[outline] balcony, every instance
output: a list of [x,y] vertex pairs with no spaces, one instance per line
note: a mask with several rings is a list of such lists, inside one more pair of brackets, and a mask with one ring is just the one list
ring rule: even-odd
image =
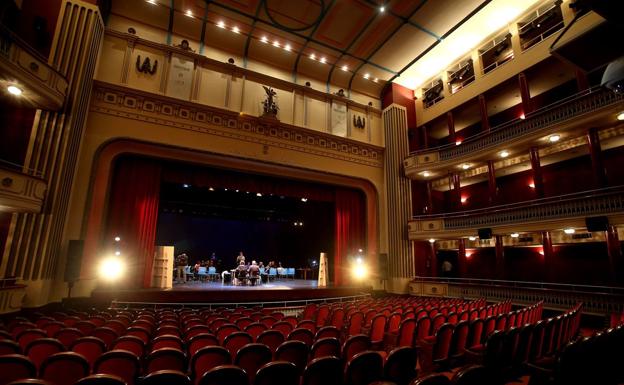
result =
[[37,213],[41,212],[47,189],[47,182],[39,178],[16,171],[11,170],[0,165],[0,211],[19,212],[28,212]]
[[558,130],[565,129],[569,131],[573,129],[586,130],[589,120],[599,124],[603,123],[595,119],[603,117],[606,121],[611,118],[610,113],[622,108],[624,97],[601,87],[596,87],[576,94],[528,114],[525,119],[517,119],[493,128],[490,132],[486,132],[467,138],[459,145],[451,144],[435,148],[412,152],[404,161],[405,175],[413,179],[419,178],[418,174],[424,171],[441,170],[450,170],[458,164],[467,161],[494,159],[502,145],[517,152],[527,152],[530,145],[547,135]]
[[0,314],[4,314],[13,313],[21,310],[23,298],[25,297],[26,291],[26,285],[16,283],[17,278],[5,278],[0,280]]
[[492,228],[494,233],[520,231],[524,232],[548,230],[556,228],[571,227],[585,227],[585,217],[600,215],[607,215],[611,223],[621,223],[624,218],[624,185],[610,188],[583,192],[555,197],[462,212],[419,216],[408,222],[408,239],[413,240],[420,240],[432,238],[439,238],[460,237],[469,234],[475,234],[479,228]]
[[68,83],[64,76],[48,64],[46,59],[10,31],[0,25],[0,85],[4,89],[12,84],[22,90],[19,102],[35,108],[54,111],[62,108],[67,93]]

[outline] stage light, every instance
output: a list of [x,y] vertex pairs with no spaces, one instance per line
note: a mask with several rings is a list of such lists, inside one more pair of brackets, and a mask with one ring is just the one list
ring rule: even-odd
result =
[[240,191],[237,189],[234,191],[238,193]]
[[518,117],[522,120],[526,119],[526,117],[524,113],[523,113]]
[[19,96],[22,94],[23,90],[20,88],[16,86],[11,85],[7,87],[7,91],[11,94],[14,95]]
[[236,26],[235,25],[232,29],[232,33],[233,32],[237,34],[240,32],[239,28]]
[[467,202],[468,197],[464,196],[463,195],[460,199],[460,200],[462,204]]
[[125,266],[123,261],[119,258],[113,257],[109,257],[104,259],[100,262],[99,269],[100,278],[107,281],[115,281],[119,279],[123,274],[125,270]]
[[147,0],[147,2],[151,4],[156,5],[156,1],[154,0]]
[[356,280],[361,280],[359,281],[366,279],[368,273],[366,268],[363,264],[359,264],[353,267],[353,275]]
[[370,75],[371,74],[367,73],[363,75],[364,79],[369,79]]
[[382,5],[379,9],[380,13],[386,12],[385,11],[385,7],[383,6]]
[[423,171],[422,174],[424,177],[428,177],[432,174],[431,173],[427,171]]
[[120,242],[121,238],[118,236],[117,236],[114,238],[115,242]]
[[325,57],[321,57],[320,62],[324,64],[326,63],[326,58]]
[[299,226],[303,226],[303,222],[299,222]]
[[363,261],[361,257],[358,257],[356,260],[356,261],[358,264],[362,264]]
[[256,195],[256,196],[261,197],[262,197],[262,194],[258,192]]
[[116,251],[115,254],[116,256],[120,256],[121,254],[121,252],[120,251]]
[[531,188],[535,188],[535,183],[534,182],[530,182],[528,186]]
[[315,60],[316,58],[315,54],[310,54],[309,58],[312,60]]
[[209,186],[209,191],[214,191],[214,188],[210,187]]
[[471,241],[475,241],[476,239],[476,237],[472,236],[471,236],[467,238]]
[[359,248],[361,249],[358,249],[358,252],[361,253],[363,252],[363,249]]
[[575,233],[575,229],[573,228],[568,228],[564,229],[564,232],[567,234],[573,234]]
[[184,189],[185,188],[189,188],[191,186],[187,184],[183,184]]
[[187,10],[185,14],[187,17],[193,17],[193,14],[191,10]]
[[461,166],[463,170],[466,170],[470,168],[470,164],[464,164]]
[[274,48],[275,47],[278,47],[279,49],[280,45],[279,41],[275,40],[273,43]]
[[298,222],[294,222],[294,226],[298,226]]
[[518,238],[519,236],[519,234],[517,233],[513,233],[509,235],[513,238]]
[[378,82],[378,78],[374,78],[373,82],[377,83]]
[[304,197],[302,198],[301,199],[302,202],[307,202],[308,199]]

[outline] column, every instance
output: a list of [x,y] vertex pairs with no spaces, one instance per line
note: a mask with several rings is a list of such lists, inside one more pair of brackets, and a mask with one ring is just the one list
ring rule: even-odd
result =
[[487,132],[489,132],[491,128],[490,126],[488,113],[487,110],[487,103],[484,95],[481,93],[478,97],[479,108],[481,117],[482,131]]
[[496,181],[494,161],[490,160],[489,159],[488,163],[488,189],[489,201],[490,205],[496,204],[497,200],[497,186]]
[[427,201],[427,206],[426,213],[429,214],[433,214],[435,211],[433,205],[432,189],[432,185],[431,181],[427,181],[426,184],[426,192],[427,196],[426,197]]
[[543,180],[542,175],[539,154],[539,147],[530,147],[530,158],[532,170],[533,180],[535,188],[535,194],[536,198],[543,198],[544,196]]
[[503,236],[499,235],[495,235],[495,249],[496,279],[502,280],[505,278],[504,269],[504,251]]
[[525,73],[518,73],[518,80],[520,92],[522,103],[523,113],[526,115],[532,112],[532,107],[530,98],[530,94],[528,82]]
[[452,111],[448,111],[447,114],[447,121],[449,136],[449,140],[451,143],[455,143],[456,139],[455,128],[454,121],[454,117]]
[[458,254],[457,261],[458,265],[457,267],[458,277],[463,278],[466,276],[466,270],[467,272],[466,265],[467,261],[466,256],[466,245],[465,238],[460,238],[458,241]]
[[452,176],[453,188],[454,204],[457,210],[462,210],[461,194],[460,177],[459,173],[454,173]]
[[606,173],[603,162],[600,141],[598,132],[597,128],[590,128],[587,134],[587,138],[591,160],[594,178],[595,186],[597,188],[607,187],[607,178]]
[[552,260],[554,253],[551,235],[549,231],[542,232],[543,266],[544,266],[543,273],[543,281],[550,282],[554,281],[554,275],[551,270]]
[[624,278],[622,274],[623,267],[622,254],[620,242],[618,237],[617,228],[611,224],[606,232],[606,238],[609,263],[609,276],[611,284],[617,284],[622,282]]
[[424,124],[422,127],[421,125],[422,133],[422,138],[423,148],[425,149],[429,148],[428,137],[428,133],[427,128]]
[[437,277],[438,275],[437,260],[436,245],[434,241],[433,243],[430,242],[431,249],[430,253],[430,264],[429,269],[431,278],[432,277]]

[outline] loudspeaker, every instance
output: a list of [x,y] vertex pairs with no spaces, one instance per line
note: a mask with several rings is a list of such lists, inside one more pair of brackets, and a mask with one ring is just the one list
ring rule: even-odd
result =
[[585,218],[586,227],[589,232],[598,231],[606,231],[608,230],[609,222],[607,217],[605,216],[598,216],[596,217],[589,217]]
[[80,276],[81,267],[83,252],[84,244],[84,240],[70,240],[68,246],[66,265],[65,264],[64,281],[67,282],[73,282],[78,280]]
[[378,262],[378,266],[379,278],[382,279],[387,279],[388,271],[388,254],[386,253],[380,253],[379,255]]
[[492,229],[490,228],[481,228],[483,229],[478,229],[478,235],[480,239],[491,239],[492,237]]

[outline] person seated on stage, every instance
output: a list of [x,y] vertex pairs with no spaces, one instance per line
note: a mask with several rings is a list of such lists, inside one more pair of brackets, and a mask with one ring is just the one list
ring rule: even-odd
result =
[[235,271],[235,277],[237,281],[241,283],[246,279],[247,275],[247,268],[245,265],[244,261],[241,261]]
[[199,267],[201,266],[200,261],[197,261],[193,267],[193,271],[195,274],[199,272]]
[[260,276],[260,269],[255,260],[254,260],[249,267],[248,274],[249,272],[249,276],[252,286],[256,284],[255,283]]
[[277,269],[277,271],[278,275],[282,275],[285,274],[285,270],[282,266],[281,262],[279,262]]

